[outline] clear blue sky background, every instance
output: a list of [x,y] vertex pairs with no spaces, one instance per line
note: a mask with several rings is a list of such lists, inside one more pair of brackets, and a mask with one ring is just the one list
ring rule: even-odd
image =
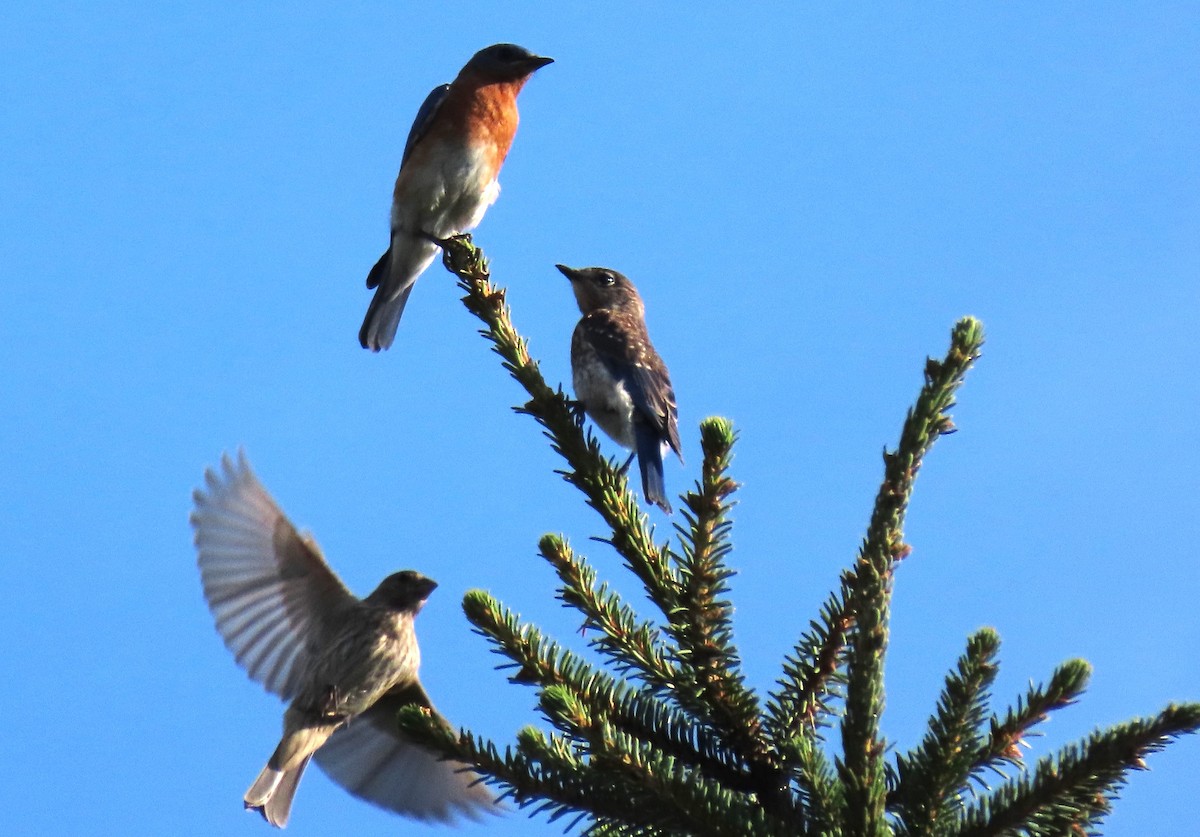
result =
[[[0,416],[0,633],[4,666],[0,807],[8,834],[267,834],[239,798],[275,744],[282,707],[243,675],[219,641],[201,597],[187,516],[202,470],[239,444],[296,524],[312,530],[349,586],[363,594],[391,570],[414,566],[442,582],[420,621],[426,685],[449,718],[505,743],[534,718],[532,689],[510,686],[459,611],[464,591],[481,586],[567,643],[582,643],[534,546],[542,533],[560,530],[640,605],[637,588],[600,543],[601,523],[551,471],[560,465],[531,420],[510,413],[521,394],[477,336],[449,276],[436,264],[419,282],[392,352],[372,357],[355,340],[369,297],[362,280],[386,244],[389,194],[409,124],[424,95],[485,44],[511,40],[556,58],[522,93],[522,123],[496,204],[476,233],[549,380],[568,381],[568,340],[578,313],[555,263],[612,265],[639,283],[655,342],[673,371],[688,467],[667,465],[668,488],[683,492],[697,476],[699,419],[725,414],[740,427],[733,594],[748,680],[763,691],[858,545],[881,473],[880,448],[894,443],[927,354],[942,354],[954,319],[969,312],[984,319],[990,339],[954,413],[962,432],[938,444],[919,481],[907,533],[916,550],[897,577],[884,732],[900,749],[916,744],[943,678],[972,629],[991,624],[1004,638],[997,702],[1004,704],[1065,659],[1084,656],[1097,670],[1083,702],[1055,716],[1033,754],[1200,692],[1196,549],[1200,325],[1200,9],[1194,4],[1013,4],[797,11],[789,4],[739,4],[737,11],[648,11],[642,3],[611,2],[590,8],[497,2],[417,8],[391,3],[278,6],[10,3],[0,25]],[[1184,740],[1133,778],[1107,828],[1111,835],[1198,833],[1200,740]],[[290,834],[418,834],[426,829],[353,800],[314,770],[301,787]],[[561,828],[514,814],[486,834],[556,834]]]

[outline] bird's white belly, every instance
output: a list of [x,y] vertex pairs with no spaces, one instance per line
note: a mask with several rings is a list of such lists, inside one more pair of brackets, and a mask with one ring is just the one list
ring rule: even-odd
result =
[[497,179],[491,176],[489,162],[492,156],[485,148],[457,147],[418,167],[408,174],[404,188],[405,199],[394,202],[392,226],[445,238],[471,230],[480,222],[488,207],[498,199],[500,187]]
[[632,400],[625,387],[610,374],[597,357],[593,363],[576,363],[573,369],[573,384],[577,399],[582,402],[587,413],[600,428],[615,441],[628,449],[635,449],[636,443],[633,432],[632,418],[634,407]]

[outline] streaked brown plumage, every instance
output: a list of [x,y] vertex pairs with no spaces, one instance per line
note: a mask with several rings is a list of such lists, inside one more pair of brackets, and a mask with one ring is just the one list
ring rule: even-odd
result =
[[465,764],[439,760],[434,754],[400,736],[394,718],[399,707],[414,704],[435,712],[417,676],[421,658],[412,622],[437,583],[410,569],[390,575],[364,600],[352,595],[325,561],[313,538],[296,531],[239,454],[237,463],[223,456],[221,471],[207,470],[205,489],[194,492],[193,526],[203,589],[222,639],[251,677],[290,703],[284,715],[284,733],[274,753],[246,794],[244,803],[279,828],[287,823],[295,790],[311,758],[336,782],[355,795],[391,811],[419,819],[445,821],[494,809],[494,798]]
[[612,439],[637,454],[645,498],[670,514],[663,474],[663,456],[669,448],[682,458],[678,429],[675,396],[666,365],[653,346],[646,327],[644,305],[633,283],[618,271],[597,267],[575,269],[560,264],[556,266],[569,280],[582,316],[572,335],[571,352],[574,392],[587,413]]

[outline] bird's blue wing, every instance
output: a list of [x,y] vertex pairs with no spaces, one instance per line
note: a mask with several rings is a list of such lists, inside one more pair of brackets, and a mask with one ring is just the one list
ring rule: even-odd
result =
[[401,167],[406,162],[415,146],[426,133],[437,111],[446,97],[451,85],[447,83],[434,88],[423,102],[417,113],[407,139],[403,153]]

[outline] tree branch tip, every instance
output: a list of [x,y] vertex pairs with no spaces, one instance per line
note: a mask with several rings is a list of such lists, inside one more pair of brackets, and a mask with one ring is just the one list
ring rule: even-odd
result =
[[1073,692],[1082,692],[1087,686],[1093,673],[1093,667],[1088,661],[1081,658],[1076,658],[1065,662],[1058,667],[1054,674],[1054,680],[1059,681],[1065,681],[1062,686]]
[[725,417],[717,416],[710,416],[701,420],[700,427],[702,435],[709,434],[720,437],[724,437],[728,439],[728,444],[732,444],[736,438],[736,434],[733,421]]
[[523,747],[529,744],[538,747],[543,746],[547,740],[544,732],[537,727],[532,725],[526,725],[517,732],[517,739],[519,744]]
[[478,588],[468,590],[463,597],[461,605],[464,613],[470,622],[478,627],[482,621],[490,621],[489,614],[499,609],[499,603],[489,592]]
[[561,552],[569,549],[569,544],[566,536],[560,533],[546,533],[539,538],[538,543],[539,550],[546,552]]

